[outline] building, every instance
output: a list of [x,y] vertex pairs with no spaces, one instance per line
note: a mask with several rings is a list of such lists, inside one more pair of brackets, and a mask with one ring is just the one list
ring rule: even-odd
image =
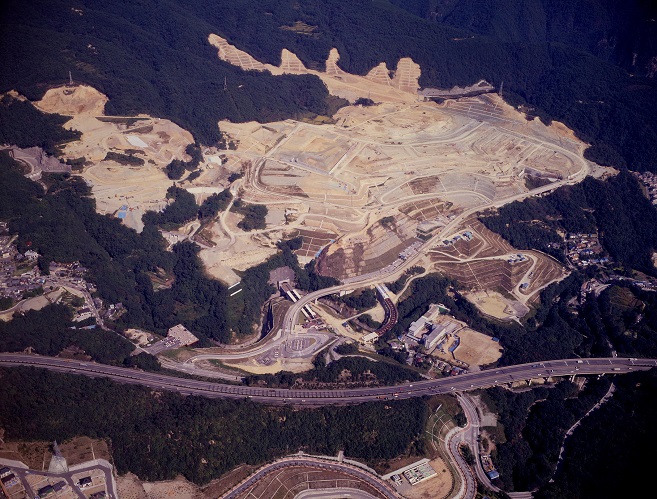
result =
[[428,479],[431,478],[437,474],[435,470],[431,467],[429,463],[424,463],[413,467],[403,472],[404,477],[408,480],[411,485],[415,485]]
[[44,498],[55,492],[55,490],[53,486],[52,485],[48,485],[39,489],[38,488],[37,494],[39,498]]
[[489,479],[493,480],[500,477],[499,473],[495,470],[494,469],[487,472],[485,473],[488,475]]
[[427,312],[421,317],[409,325],[408,335],[419,342],[427,331],[431,331],[433,326],[432,322],[436,316],[440,315],[445,307],[438,304],[431,304]]
[[372,332],[363,336],[361,339],[363,343],[368,343],[376,341],[376,338],[377,340],[379,336],[376,332]]
[[419,341],[425,333],[427,329],[427,325],[428,321],[426,317],[422,316],[417,320],[411,323],[409,327],[408,335],[415,339]]
[[4,487],[8,488],[18,484],[19,483],[19,479],[12,473],[0,479],[0,480],[4,486]]
[[87,476],[82,478],[78,481],[78,485],[82,488],[85,488],[91,486],[92,484],[92,480],[90,476]]
[[445,328],[441,327],[434,327],[431,332],[425,336],[424,341],[425,347],[429,350],[433,349],[436,346],[446,337],[446,333]]

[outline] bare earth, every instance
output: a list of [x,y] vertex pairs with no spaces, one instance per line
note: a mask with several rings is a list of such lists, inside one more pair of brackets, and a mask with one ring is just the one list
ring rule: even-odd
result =
[[[269,211],[264,229],[245,232],[237,227],[242,215],[226,211],[204,228],[197,221],[164,236],[170,244],[192,237],[202,229],[201,257],[209,274],[231,286],[240,280],[237,272],[261,263],[276,252],[277,241],[300,235],[304,245],[296,252],[302,264],[317,257],[319,273],[343,280],[374,272],[401,260],[399,255],[421,245],[420,231],[439,231],[463,211],[489,207],[526,194],[525,177],[530,175],[554,182],[577,177],[589,168],[582,154],[586,144],[578,141],[564,125],[554,122],[549,126],[527,118],[494,94],[435,103],[417,99],[421,68],[409,58],[401,59],[394,69],[379,63],[365,76],[351,75],[340,68],[338,50],[331,50],[324,73],[307,69],[293,53],[283,50],[280,66],[265,65],[213,34],[207,41],[218,49],[217,56],[244,69],[319,76],[332,94],[352,101],[367,96],[377,104],[370,106],[348,106],[314,124],[289,120],[264,124],[219,122],[218,127],[236,147],[223,151],[205,147],[200,176],[192,182],[179,182],[200,200],[227,187],[245,202],[266,205]],[[162,170],[173,158],[186,160],[185,147],[193,141],[191,134],[169,121],[146,116],[110,117],[103,115],[107,97],[87,85],[49,89],[37,106],[47,112],[55,112],[72,117],[66,126],[82,131],[82,139],[65,145],[65,158],[87,160],[81,176],[91,185],[99,213],[116,214],[124,206],[126,225],[141,230],[141,216],[147,210],[160,210],[166,206],[165,192],[172,183]],[[466,246],[434,247],[424,256],[427,271],[440,271],[467,283],[472,293],[498,291],[514,297],[503,310],[498,296],[491,292],[485,300],[473,293],[473,302],[494,316],[522,316],[542,288],[566,276],[561,265],[536,252],[530,252],[520,264],[506,261],[518,252],[477,225],[474,219],[457,230],[472,230],[475,236]],[[499,346],[473,332],[464,334],[456,356],[471,365],[490,363],[500,357]],[[253,372],[274,372],[280,368],[296,371],[309,368],[308,359],[265,366],[235,358],[240,368]],[[125,166],[105,158],[108,152],[127,154],[145,160],[143,166]],[[229,184],[228,175],[241,171],[245,176]],[[379,319],[382,310],[376,309],[373,316]]]
[[437,475],[408,489],[404,492],[404,496],[410,499],[438,499],[446,497],[449,493],[452,487],[452,477],[447,467],[441,458],[437,458],[428,463],[436,470]]
[[468,328],[459,331],[459,336],[461,340],[460,344],[454,352],[456,358],[472,366],[490,364],[497,361],[502,356],[502,349],[499,343],[494,341],[488,336]]
[[[99,212],[114,214],[122,205],[127,205],[129,213],[124,223],[141,230],[141,215],[147,210],[159,209],[166,205],[165,196],[166,190],[172,183],[162,170],[172,159],[185,159],[184,148],[194,140],[191,134],[170,121],[142,115],[126,120],[105,117],[104,112],[107,97],[91,87],[81,85],[74,87],[61,87],[49,89],[41,101],[34,104],[45,112],[56,113],[72,117],[65,127],[83,132],[81,140],[67,144],[64,150],[64,159],[85,158],[90,164],[81,175],[92,187]],[[136,167],[125,166],[104,159],[108,152],[132,154],[144,160],[145,165]]]

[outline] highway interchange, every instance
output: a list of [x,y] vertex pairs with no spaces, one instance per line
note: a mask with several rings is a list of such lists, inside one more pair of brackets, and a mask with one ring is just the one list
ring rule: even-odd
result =
[[433,380],[425,380],[392,386],[329,390],[302,390],[243,386],[196,380],[89,362],[26,354],[0,353],[0,366],[31,366],[59,372],[111,379],[118,382],[145,386],[155,389],[177,392],[181,394],[230,399],[247,399],[266,404],[305,406],[322,406],[340,404],[354,404],[379,400],[404,399],[448,393],[460,392],[536,379],[560,376],[618,374],[657,367],[657,359],[598,358],[554,360],[496,368]]

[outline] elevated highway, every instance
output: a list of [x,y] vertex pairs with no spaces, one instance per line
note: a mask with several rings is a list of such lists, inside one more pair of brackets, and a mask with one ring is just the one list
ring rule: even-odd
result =
[[438,394],[461,392],[534,379],[562,376],[612,374],[620,374],[657,367],[657,359],[599,358],[554,360],[530,364],[523,364],[492,369],[444,378],[383,387],[370,387],[335,390],[306,390],[254,387],[226,384],[182,378],[127,368],[60,358],[23,354],[0,353],[0,367],[30,366],[59,372],[111,379],[118,382],[145,386],[155,389],[172,391],[187,395],[195,395],[213,398],[238,399],[250,399],[256,402],[281,405],[289,404],[299,406],[323,406],[341,404],[354,404],[379,400],[407,399]]

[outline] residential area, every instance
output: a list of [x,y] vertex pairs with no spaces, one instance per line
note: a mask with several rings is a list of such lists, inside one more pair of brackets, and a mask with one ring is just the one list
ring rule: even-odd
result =
[[[115,479],[113,466],[105,459],[94,459],[69,466],[66,459],[59,450],[59,447],[55,441],[52,446],[52,455],[49,463],[44,457],[44,465],[42,470],[31,469],[21,461],[6,459],[0,459],[0,498],[13,499],[42,499],[47,498],[56,499],[113,499],[117,498]],[[48,464],[47,471],[44,467]]]
[[8,234],[6,223],[0,222],[0,294],[0,317],[10,318],[13,313],[40,309],[52,303],[64,303],[76,310],[73,320],[83,326],[88,324],[103,326],[103,320],[118,317],[124,310],[121,304],[111,305],[105,309],[101,300],[92,296],[96,288],[84,279],[87,271],[79,262],[65,263],[49,262],[49,274],[44,274],[40,269],[38,263],[39,253],[30,249],[21,254],[14,243],[16,238]]

